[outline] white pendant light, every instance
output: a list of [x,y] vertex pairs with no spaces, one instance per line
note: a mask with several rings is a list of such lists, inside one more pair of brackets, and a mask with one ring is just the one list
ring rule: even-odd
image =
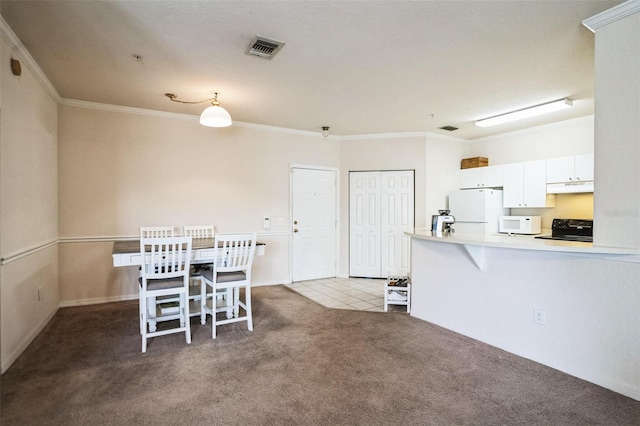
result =
[[230,115],[225,109],[221,107],[219,102],[217,99],[217,94],[216,92],[214,98],[207,99],[202,101],[191,102],[178,100],[176,95],[171,93],[164,94],[172,101],[187,104],[194,104],[211,101],[211,106],[208,107],[201,113],[199,121],[201,125],[209,127],[228,127],[233,123]]
[[573,106],[572,100],[567,98],[559,100],[531,107],[504,114],[489,118],[476,121],[476,126],[481,127],[487,127],[536,116],[551,112],[569,108]]
[[[214,100],[212,103],[212,106],[207,107],[200,115],[200,124],[204,126],[213,127],[227,127],[232,124],[232,120],[230,115],[225,109],[220,106],[218,101]],[[216,96],[217,99],[217,93]]]

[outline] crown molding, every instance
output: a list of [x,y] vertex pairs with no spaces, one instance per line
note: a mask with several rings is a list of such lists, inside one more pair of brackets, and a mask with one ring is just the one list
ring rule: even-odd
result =
[[0,36],[10,47],[12,51],[12,55],[17,59],[21,61],[34,76],[37,81],[41,84],[47,93],[51,96],[53,100],[59,103],[61,99],[59,94],[53,85],[22,43],[1,15],[0,17]]
[[[159,118],[180,120],[194,122],[198,122],[199,117],[195,115],[168,112],[162,111],[100,103],[73,99],[61,98],[59,104],[72,107],[98,110],[117,113],[130,114]],[[331,135],[326,138],[322,137],[321,132],[317,132],[305,131],[251,123],[236,121],[234,119],[232,127],[249,128],[267,130],[283,133],[317,137],[321,137],[327,139],[337,140],[340,137]]]
[[141,115],[150,117],[176,119],[186,121],[197,121],[199,117],[192,115],[176,113],[132,107],[121,106],[73,99],[62,98],[59,102],[59,104],[72,107],[84,108],[119,113]]
[[[232,127],[264,130],[288,134],[310,137],[319,137],[323,139],[339,141],[354,140],[391,139],[419,137],[426,137],[451,141],[468,142],[468,140],[461,138],[429,132],[405,132],[378,134],[348,135],[348,136],[331,135],[324,137],[321,132],[307,131],[260,124],[237,121],[233,120]],[[181,120],[194,122],[198,122],[198,116],[186,114],[176,113],[132,107],[113,105],[73,99],[61,98],[58,103],[66,106],[99,110],[109,112],[140,115],[150,117]]]
[[300,130],[267,125],[245,122],[234,121],[232,125],[238,127],[254,129],[269,130],[277,132],[295,135],[309,136],[314,137],[321,137],[322,139],[335,140],[339,140],[343,137],[335,135],[330,135],[326,137],[322,136],[322,132],[317,132]]
[[626,17],[635,13],[640,12],[640,0],[630,0],[625,2],[584,20],[582,22],[583,25],[590,30],[595,33],[596,30],[613,22]]

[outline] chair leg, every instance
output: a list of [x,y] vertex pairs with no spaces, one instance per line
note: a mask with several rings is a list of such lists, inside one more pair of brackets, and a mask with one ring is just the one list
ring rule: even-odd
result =
[[180,327],[185,327],[186,325],[185,317],[184,315],[186,311],[185,304],[185,299],[184,295],[181,294],[179,298],[179,307],[181,315],[180,316]]
[[233,301],[234,309],[233,316],[236,318],[240,317],[239,316],[239,305],[240,287],[235,287],[233,290],[233,297],[234,297]]
[[140,312],[140,320],[142,327],[141,326],[142,344],[142,353],[145,353],[147,348],[147,307],[146,305],[147,301],[147,297],[142,297],[141,307]]
[[233,314],[234,310],[232,309],[234,304],[234,289],[232,288],[226,288],[226,293],[224,297],[226,304],[227,307],[226,316],[227,319],[233,318]]
[[248,287],[245,287],[245,302],[246,308],[247,322],[248,330],[251,331],[253,330],[252,314],[251,299],[251,290],[250,286],[246,286]]
[[[155,319],[156,317],[156,296],[149,298],[145,301],[147,305],[146,307],[147,313],[147,320],[149,323],[149,331],[153,332],[157,331],[157,323]],[[146,321],[145,326],[146,328]]]
[[139,323],[140,329],[140,333],[142,336],[143,332],[143,327],[147,327],[146,326],[143,321],[142,317],[142,313],[145,308],[142,292],[140,289],[139,296],[139,319],[140,325]]
[[216,309],[216,295],[215,286],[214,289],[212,297],[212,301],[213,305],[211,313],[212,319],[212,339],[216,339],[216,318],[217,314]]
[[189,294],[187,288],[187,293],[182,296],[184,308],[183,313],[183,317],[185,324],[185,333],[186,343],[189,344],[191,343],[191,332],[190,325],[189,302]]
[[[207,284],[202,279],[201,284],[201,302],[200,319],[201,325],[205,325],[206,323],[206,309],[205,311],[207,297],[206,299],[206,290]],[[214,305],[215,303],[215,298],[214,300]]]

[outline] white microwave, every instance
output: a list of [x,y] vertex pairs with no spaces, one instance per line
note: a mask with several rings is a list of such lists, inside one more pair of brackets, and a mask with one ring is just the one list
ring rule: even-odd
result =
[[499,233],[520,234],[537,234],[541,233],[541,216],[499,216]]

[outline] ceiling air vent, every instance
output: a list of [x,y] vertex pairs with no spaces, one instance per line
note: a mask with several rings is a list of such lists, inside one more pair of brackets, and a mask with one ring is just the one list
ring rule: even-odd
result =
[[458,128],[453,126],[447,125],[448,126],[439,127],[439,129],[450,131],[454,131],[459,129]]
[[274,40],[259,36],[255,36],[257,37],[249,44],[246,54],[252,55],[268,59],[272,59],[279,50],[283,47],[285,43],[280,41]]

